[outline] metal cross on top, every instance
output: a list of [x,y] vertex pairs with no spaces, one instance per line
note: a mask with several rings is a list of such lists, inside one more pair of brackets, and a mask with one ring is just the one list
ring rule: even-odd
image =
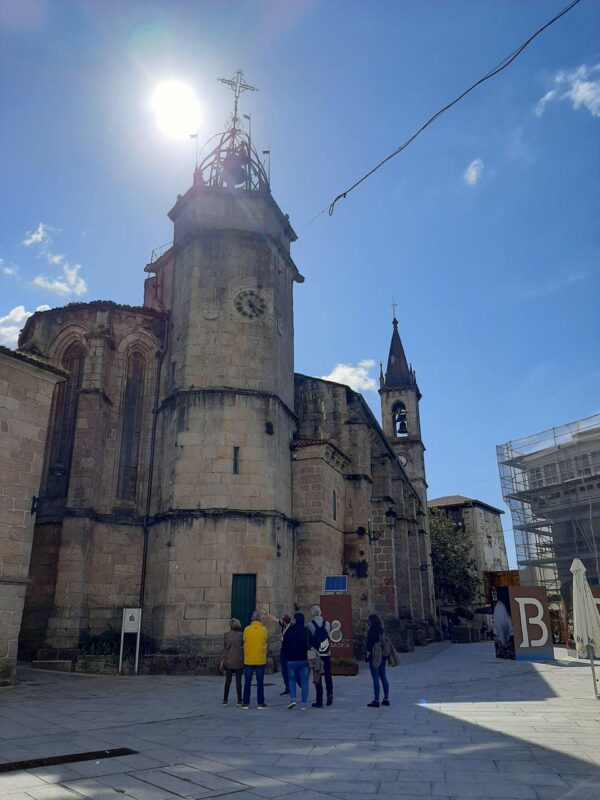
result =
[[238,115],[238,104],[239,98],[242,92],[247,90],[252,91],[258,91],[257,88],[250,85],[244,82],[243,74],[242,70],[238,70],[234,78],[230,79],[218,78],[219,81],[229,86],[233,90],[235,98],[234,104],[233,125],[236,129],[239,120]]
[[393,319],[396,319],[396,309],[398,305],[395,301],[394,297],[392,297],[393,302],[392,302],[391,306],[393,310]]

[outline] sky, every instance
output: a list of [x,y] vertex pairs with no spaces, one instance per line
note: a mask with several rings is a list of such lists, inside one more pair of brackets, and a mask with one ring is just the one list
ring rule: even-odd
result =
[[[154,249],[172,240],[172,227],[166,213],[192,183],[196,141],[169,137],[159,126],[151,103],[157,85],[174,79],[188,85],[200,102],[199,143],[225,128],[233,96],[217,79],[242,72],[259,91],[242,95],[240,112],[252,115],[252,136],[259,149],[271,149],[271,192],[299,235],[292,254],[306,282],[295,287],[295,371],[351,383],[379,416],[378,362],[386,362],[392,330],[392,302],[396,302],[400,334],[422,391],[421,416],[430,497],[461,493],[505,510],[498,475],[495,445],[600,411],[600,193],[600,3],[585,0],[533,42],[513,64],[445,114],[404,151],[338,204],[332,217],[325,212],[332,199],[408,138],[424,121],[500,61],[566,5],[566,1],[438,0],[296,0],[290,3],[242,0],[145,2],[102,0],[0,0],[1,185],[5,188],[0,223],[0,342],[15,347],[18,331],[34,309],[101,299],[141,305],[145,267]],[[510,559],[514,557],[509,513],[503,519]]]

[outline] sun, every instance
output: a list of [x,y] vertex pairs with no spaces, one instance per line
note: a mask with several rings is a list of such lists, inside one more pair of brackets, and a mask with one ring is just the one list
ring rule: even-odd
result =
[[152,99],[151,106],[155,114],[158,125],[169,136],[182,139],[196,133],[198,129],[200,117],[200,111],[198,101],[192,89],[188,86],[177,81],[164,81],[157,86]]

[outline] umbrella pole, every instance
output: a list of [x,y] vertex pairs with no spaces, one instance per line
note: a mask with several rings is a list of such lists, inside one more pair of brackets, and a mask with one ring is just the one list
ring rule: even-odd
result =
[[588,652],[590,659],[590,663],[592,672],[595,697],[600,700],[600,694],[598,691],[594,662],[594,648],[592,645],[588,645]]

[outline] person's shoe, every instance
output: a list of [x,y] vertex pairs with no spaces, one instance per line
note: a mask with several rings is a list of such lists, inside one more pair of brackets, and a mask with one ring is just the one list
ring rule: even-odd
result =
[[331,706],[333,702],[333,695],[328,695],[327,697],[326,704],[327,706]]
[[384,699],[381,704],[383,706],[390,706],[390,701],[388,699]]
[[222,704],[223,706],[227,706],[228,705],[227,701],[223,701]]
[[304,705],[301,706],[301,711],[307,711],[307,707]]
[[238,702],[237,705],[237,707],[243,707],[243,703],[242,702]]
[[367,704],[367,707],[380,707],[380,705],[379,701],[374,700]]
[[289,689],[288,691],[287,689],[281,692],[280,691],[280,696],[288,695],[289,693]]
[[269,708],[269,706],[268,705],[263,703],[264,704],[259,704],[258,707],[259,710],[265,710]]
[[296,705],[296,700],[291,700],[289,704],[288,705],[288,709],[293,709]]
[[249,709],[249,705],[243,704],[242,705],[242,709],[247,710]]
[[314,702],[316,703],[312,703],[312,707],[315,708],[321,708],[323,707],[322,703],[318,703]]

